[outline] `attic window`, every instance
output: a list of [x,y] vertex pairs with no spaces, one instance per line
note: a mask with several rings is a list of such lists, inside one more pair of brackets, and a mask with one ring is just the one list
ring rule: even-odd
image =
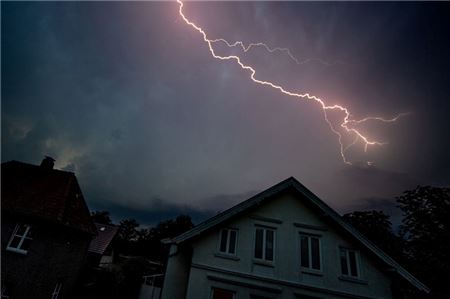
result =
[[255,233],[255,239],[254,258],[257,259],[272,262],[274,261],[274,257],[275,235],[275,230],[269,228],[257,227]]
[[31,237],[31,226],[26,224],[17,224],[10,239],[6,248],[6,250],[7,250],[23,254],[27,254],[32,238]]
[[233,229],[223,229],[221,232],[220,237],[219,252],[226,254],[234,255],[236,254],[237,234],[237,230]]
[[104,231],[106,230],[106,227],[101,227],[99,230],[103,232]]
[[358,255],[356,251],[340,247],[340,253],[341,271],[342,275],[357,278],[359,277]]

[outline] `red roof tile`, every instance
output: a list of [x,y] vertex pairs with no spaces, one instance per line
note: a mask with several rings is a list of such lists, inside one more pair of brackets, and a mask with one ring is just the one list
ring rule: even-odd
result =
[[89,248],[89,252],[98,253],[98,254],[102,254],[104,253],[116,234],[118,230],[118,227],[116,226],[107,225],[103,224],[95,223],[95,225],[97,229],[97,235],[91,242]]
[[1,163],[1,207],[3,211],[44,219],[77,229],[89,233],[95,234],[96,230],[74,173],[52,169],[46,169],[42,167],[16,161]]

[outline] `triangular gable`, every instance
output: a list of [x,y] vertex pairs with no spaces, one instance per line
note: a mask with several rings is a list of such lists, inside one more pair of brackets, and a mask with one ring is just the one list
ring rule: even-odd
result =
[[206,232],[210,231],[223,223],[247,212],[251,209],[262,204],[271,198],[280,193],[289,189],[293,189],[303,195],[306,200],[321,211],[337,224],[345,231],[350,234],[353,238],[369,251],[373,253],[378,258],[391,267],[401,276],[418,289],[427,293],[430,292],[429,288],[422,283],[410,273],[402,267],[388,255],[367,239],[358,231],[342,220],[341,216],[293,177],[287,179],[260,193],[201,223],[190,230],[174,238],[162,240],[167,244],[179,244],[200,236]]

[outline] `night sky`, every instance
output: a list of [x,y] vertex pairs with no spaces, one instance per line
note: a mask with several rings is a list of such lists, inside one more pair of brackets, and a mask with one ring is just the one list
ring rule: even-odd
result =
[[372,116],[392,117],[403,112],[411,113],[391,124],[369,122],[360,128],[366,135],[389,144],[369,147],[365,154],[361,142],[347,152],[351,166],[342,162],[337,136],[330,130],[317,103],[294,99],[250,80],[249,74],[234,63],[216,60],[211,55],[201,35],[179,17],[177,2],[1,2],[1,93],[2,161],[17,160],[38,165],[45,154],[56,158],[56,168],[75,171],[90,209],[110,210],[115,220],[133,216],[144,224],[150,224],[187,212],[198,222],[291,176],[296,178],[340,213],[360,209],[383,209],[394,214],[395,197],[419,184],[441,186],[450,184],[450,3],[338,2],[185,2],[185,14],[208,33],[209,38],[225,38],[230,41],[264,42],[273,47],[289,48],[292,54],[300,60],[313,59],[298,65],[283,52],[268,53],[262,48],[255,48],[245,54],[219,45],[216,50],[222,54],[241,53],[244,60],[257,70],[259,78],[275,82],[297,92],[308,92],[324,99],[327,103],[346,106],[356,119]]

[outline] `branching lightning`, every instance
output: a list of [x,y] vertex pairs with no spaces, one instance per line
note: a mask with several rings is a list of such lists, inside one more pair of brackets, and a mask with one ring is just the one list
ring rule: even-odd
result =
[[[276,90],[285,95],[299,99],[315,101],[321,106],[325,120],[328,124],[332,132],[337,135],[340,146],[340,154],[344,163],[348,164],[352,164],[347,158],[345,154],[348,149],[359,142],[363,143],[365,153],[369,146],[376,145],[380,146],[387,143],[374,140],[365,135],[355,126],[369,121],[377,121],[387,123],[395,122],[401,117],[409,113],[402,113],[390,119],[370,116],[359,120],[352,119],[350,111],[347,108],[340,105],[328,105],[319,97],[306,93],[299,93],[288,90],[280,85],[270,81],[266,81],[256,78],[256,71],[253,67],[242,62],[241,58],[236,55],[230,55],[224,56],[217,54],[212,45],[220,41],[230,48],[240,46],[244,53],[257,46],[264,47],[268,52],[272,53],[276,51],[284,52],[293,60],[298,64],[304,63],[308,60],[300,61],[294,57],[288,48],[271,48],[263,43],[252,43],[245,47],[243,42],[239,41],[231,43],[222,38],[214,39],[209,38],[204,30],[186,17],[183,11],[184,4],[181,0],[177,0],[179,7],[179,14],[185,23],[200,33],[208,47],[211,54],[215,59],[226,61],[233,61],[239,65],[242,69],[248,72],[252,81],[257,84],[269,87]],[[337,111],[343,113],[344,116],[337,129],[329,119],[328,114],[329,111]],[[353,135],[353,142],[345,146],[343,140],[343,136],[342,132],[348,134]],[[372,161],[367,163],[371,166]]]
[[255,43],[250,43],[246,46],[242,41],[236,41],[233,43],[231,43],[226,40],[222,38],[210,40],[212,44],[213,43],[221,42],[225,44],[230,48],[237,47],[239,46],[245,53],[251,50],[251,48],[258,47],[262,47],[270,53],[280,52],[284,53],[292,60],[297,64],[300,65],[312,62],[317,62],[323,65],[328,66],[332,66],[338,64],[345,64],[341,61],[335,61],[331,63],[318,58],[311,58],[300,60],[292,54],[288,48],[283,48],[279,47],[271,48],[266,44],[261,42]]

